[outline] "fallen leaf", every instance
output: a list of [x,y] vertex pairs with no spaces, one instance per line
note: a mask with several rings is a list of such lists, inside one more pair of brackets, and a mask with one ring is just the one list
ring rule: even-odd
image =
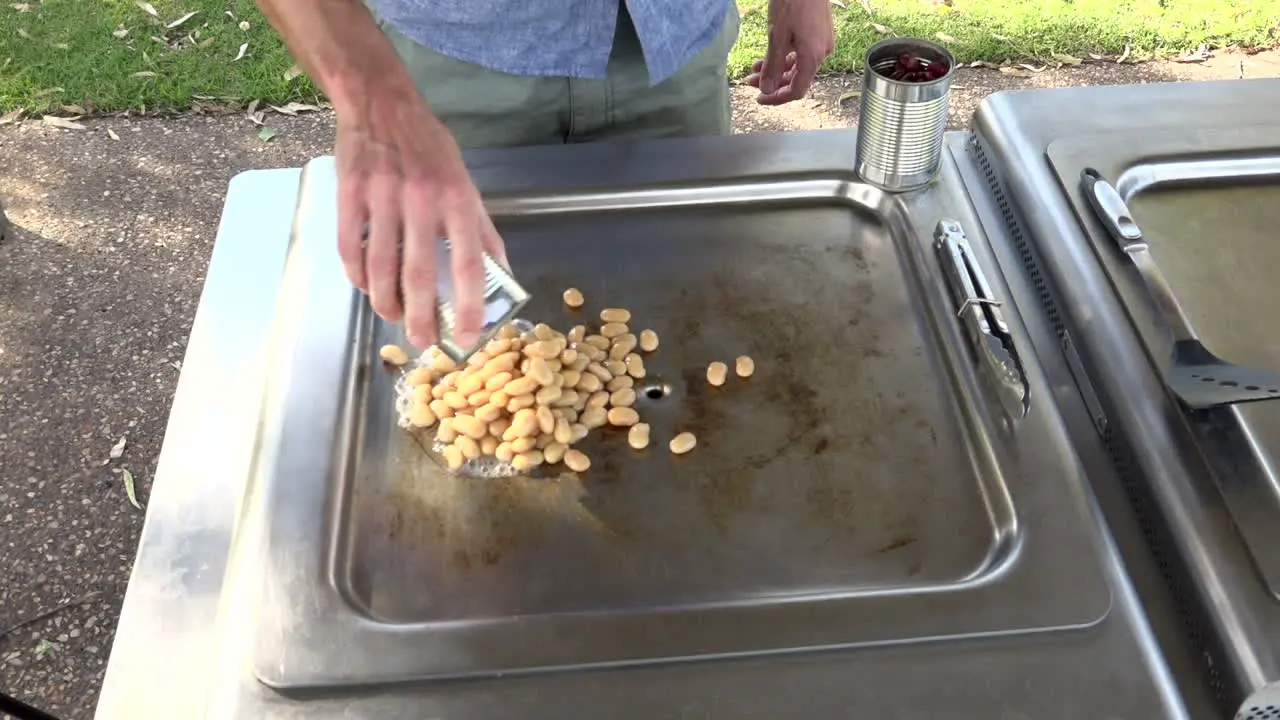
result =
[[141,9],[153,17],[159,17],[157,10],[149,3],[142,0],[135,0],[135,4]]
[[69,50],[69,43],[64,43],[58,42],[60,43],[52,43],[51,47],[62,50]]
[[859,0],[859,3],[862,8],[869,16],[874,14],[874,10],[869,0]]
[[134,478],[132,473],[127,469],[122,470],[123,481],[127,497],[130,503],[137,509],[142,509],[137,499]]
[[1051,55],[1053,59],[1065,65],[1073,66],[1077,66],[1081,64],[1082,60],[1071,55],[1060,53],[1055,53]]
[[225,11],[223,13],[234,21],[235,17],[233,13],[229,10]]
[[283,106],[279,106],[269,105],[270,108],[285,115],[296,116],[298,113],[316,111],[321,110],[317,106],[294,102],[291,102]]
[[247,32],[250,28],[250,23],[246,21],[240,21],[238,25],[239,29]]
[[885,35],[893,34],[893,30],[886,26],[874,22],[870,24],[876,32],[880,34]]
[[286,82],[291,81],[303,74],[302,69],[296,64],[288,69],[284,74],[283,77]]
[[853,99],[858,98],[862,95],[862,91],[848,91],[840,95],[837,100],[838,104],[843,104],[848,101]]
[[18,3],[10,5],[16,12],[23,13],[30,12],[31,8],[30,3]]
[[214,37],[210,37],[200,41],[197,46],[201,48],[206,48],[210,46],[214,41]]
[[1005,36],[997,34],[994,34],[990,36],[996,40],[1002,42],[1008,42],[1009,38]]
[[118,459],[123,455],[127,442],[127,437],[123,436],[111,447],[109,454],[109,459]]
[[166,25],[169,30],[177,27],[188,21],[198,13],[198,11],[193,11]]
[[259,139],[265,142],[269,142],[271,140],[277,135],[277,131],[268,127],[263,127],[258,135]]
[[945,43],[950,43],[954,44],[959,42],[957,38],[945,33],[939,32],[934,35],[937,39]]
[[73,104],[60,106],[60,111],[70,115],[75,115],[82,116],[88,114],[87,109],[79,105]]
[[134,77],[146,78],[155,77],[156,73],[149,71],[141,71],[133,73]]
[[1089,53],[1089,58],[1093,60],[1101,60],[1105,59],[1105,56],[1100,54],[1094,53]]
[[1125,62],[1131,54],[1131,45],[1126,44],[1123,52],[1121,56],[1116,60],[1117,64],[1121,64]]
[[41,97],[64,92],[66,91],[60,87],[52,87],[37,91],[35,94],[37,97]]
[[84,130],[88,128],[85,125],[63,118],[47,115],[42,116],[43,123],[47,125],[64,129],[75,130]]
[[26,29],[22,28],[18,28],[16,32],[18,36],[24,39],[31,39],[31,37]]
[[997,69],[1001,66],[987,61],[980,60],[976,60],[969,64],[969,67],[974,68],[984,68]]
[[842,0],[829,0],[830,4],[834,5],[841,8],[845,8],[847,7]]
[[1023,63],[1018,66],[1033,73],[1040,73],[1047,68],[1043,66],[1038,67],[1030,64]]
[[1026,78],[1033,77],[1035,74],[1030,71],[1015,67],[999,67],[999,72],[1013,77]]
[[255,119],[256,110],[259,104],[259,100],[253,99],[249,104],[246,110],[246,117],[252,121],[257,122]]
[[123,39],[129,34],[129,30],[122,25],[119,25],[111,34],[118,39]]
[[24,109],[20,108],[9,112],[0,117],[0,126],[10,124],[18,121],[24,113]]
[[1173,59],[1173,62],[1184,63],[1195,63],[1202,62],[1213,56],[1209,50],[1207,44],[1201,43],[1195,51],[1190,52]]
[[107,128],[107,133],[110,138],[115,141],[119,141],[121,139],[116,132],[112,128]]
[[236,56],[233,61],[237,61],[243,58],[245,55],[249,44],[247,42],[240,45],[239,50]]

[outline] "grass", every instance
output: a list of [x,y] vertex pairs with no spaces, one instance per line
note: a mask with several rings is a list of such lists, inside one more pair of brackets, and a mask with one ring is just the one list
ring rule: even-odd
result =
[[[292,77],[292,60],[251,0],[153,0],[149,5],[131,0],[5,0],[0,9],[0,114],[19,107],[36,113],[67,106],[103,111],[137,108],[184,109],[203,97],[223,100],[315,103],[319,92],[305,77]],[[942,38],[961,59],[990,61],[1048,59],[1055,55],[1120,54],[1128,47],[1132,58],[1181,53],[1200,46],[1273,47],[1280,31],[1280,0],[954,0],[954,6],[930,4],[930,0],[838,0],[836,4],[838,43],[826,67],[833,71],[856,70],[866,46],[888,33]],[[739,0],[744,16],[742,35],[729,60],[734,75],[741,75],[766,46],[766,0]],[[185,23],[167,27],[193,11]],[[235,59],[246,42],[245,56]]]

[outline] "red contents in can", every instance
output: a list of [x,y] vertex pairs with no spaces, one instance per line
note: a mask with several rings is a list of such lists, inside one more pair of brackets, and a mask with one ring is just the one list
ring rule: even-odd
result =
[[926,64],[918,57],[910,53],[903,53],[897,59],[894,65],[890,69],[879,71],[884,75],[896,81],[922,83],[938,79],[946,75],[949,69],[945,63],[939,61]]

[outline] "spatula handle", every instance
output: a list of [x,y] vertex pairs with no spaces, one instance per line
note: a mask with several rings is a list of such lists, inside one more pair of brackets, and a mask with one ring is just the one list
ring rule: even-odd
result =
[[1132,253],[1147,250],[1147,244],[1126,203],[1117,190],[1094,168],[1086,168],[1082,173],[1082,189],[1095,214],[1106,228],[1111,238],[1126,252]]

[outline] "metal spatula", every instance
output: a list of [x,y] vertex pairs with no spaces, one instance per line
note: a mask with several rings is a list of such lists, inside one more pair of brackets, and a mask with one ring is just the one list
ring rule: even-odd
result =
[[1091,207],[1112,238],[1134,263],[1147,289],[1158,316],[1167,325],[1173,340],[1172,363],[1164,372],[1166,384],[1184,404],[1193,409],[1201,409],[1224,405],[1280,399],[1280,373],[1229,363],[1213,354],[1197,339],[1164,276],[1149,250],[1148,245],[1119,192],[1093,168],[1086,168],[1082,174],[1082,189]]

